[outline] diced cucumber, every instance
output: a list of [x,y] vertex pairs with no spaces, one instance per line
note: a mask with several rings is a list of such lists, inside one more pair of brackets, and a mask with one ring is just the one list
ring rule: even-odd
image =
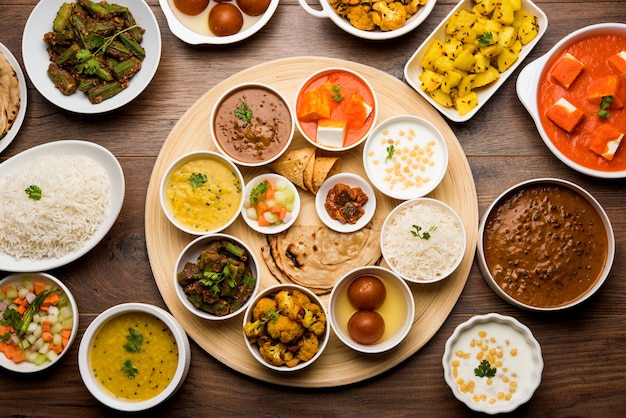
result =
[[49,358],[45,355],[38,353],[34,353],[35,355],[34,359],[32,361],[35,365],[40,366],[48,362],[49,360]]

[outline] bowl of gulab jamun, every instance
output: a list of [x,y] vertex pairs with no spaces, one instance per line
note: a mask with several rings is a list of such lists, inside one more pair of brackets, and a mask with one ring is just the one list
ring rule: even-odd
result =
[[266,25],[275,12],[280,0],[158,0],[163,11],[170,29],[173,34],[186,43],[194,45],[205,44],[232,44],[243,40],[253,35]]
[[345,275],[336,283],[331,292],[329,302],[329,316],[332,329],[341,342],[353,350],[363,353],[369,354],[386,352],[401,344],[411,329],[415,314],[415,304],[412,292],[407,283],[399,276],[390,270],[379,266],[364,266],[353,270]]

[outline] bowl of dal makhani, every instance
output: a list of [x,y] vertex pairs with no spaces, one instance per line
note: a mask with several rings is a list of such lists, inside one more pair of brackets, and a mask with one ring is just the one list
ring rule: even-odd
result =
[[163,211],[172,224],[184,232],[195,235],[200,235],[218,232],[226,228],[235,221],[243,205],[244,180],[239,168],[228,159],[218,153],[210,151],[193,151],[182,156],[172,163],[167,170],[162,180],[160,191],[160,200]]
[[415,283],[431,283],[444,279],[454,272],[461,262],[465,253],[467,241],[464,226],[459,216],[450,206],[443,202],[432,198],[418,198],[401,203],[389,213],[383,225],[380,238],[382,254],[384,259],[392,270],[406,280]]
[[201,318],[214,321],[227,320],[241,314],[249,305],[260,287],[260,271],[258,262],[254,254],[246,244],[236,237],[221,233],[217,233],[198,237],[187,245],[181,252],[175,265],[173,276],[173,284],[179,300],[188,311]]
[[111,307],[96,317],[86,330],[81,341],[78,357],[80,375],[89,392],[101,403],[113,409],[126,412],[144,411],[163,403],[178,390],[186,378],[190,363],[190,348],[188,339],[181,325],[171,314],[156,306],[140,303],[126,303]]
[[598,291],[609,275],[615,254],[615,239],[610,221],[606,213],[596,199],[584,189],[566,180],[551,178],[539,178],[521,182],[502,193],[487,209],[479,226],[479,238],[477,246],[477,261],[484,279],[496,294],[514,306],[535,311],[553,311],[566,309],[582,303]]
[[265,165],[279,158],[287,149],[291,143],[295,132],[295,123],[289,103],[279,90],[262,83],[245,83],[237,85],[223,93],[216,103],[211,112],[209,128],[214,143],[218,150],[238,165],[250,167]]

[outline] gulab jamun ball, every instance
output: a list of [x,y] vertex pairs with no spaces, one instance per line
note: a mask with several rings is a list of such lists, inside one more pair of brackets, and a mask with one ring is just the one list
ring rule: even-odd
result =
[[209,4],[210,0],[174,0],[174,6],[181,12],[188,15],[194,16],[199,14],[207,8]]
[[350,317],[348,324],[348,331],[352,339],[358,343],[366,345],[374,344],[382,338],[385,330],[385,322],[381,315],[377,311],[363,310],[359,310]]
[[239,32],[243,26],[244,20],[242,13],[236,6],[230,3],[219,3],[213,7],[209,13],[209,28],[216,36],[228,36],[233,35]]
[[350,302],[356,309],[363,310],[374,310],[379,308],[383,303],[386,297],[386,288],[382,281],[378,277],[367,275],[366,275],[355,278],[348,286],[348,298]]

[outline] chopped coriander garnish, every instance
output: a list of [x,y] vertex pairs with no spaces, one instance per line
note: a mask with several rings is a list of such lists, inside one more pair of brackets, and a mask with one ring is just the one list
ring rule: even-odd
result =
[[192,174],[189,178],[189,183],[195,188],[199,187],[206,183],[208,179],[206,175],[202,173],[192,173]]
[[482,360],[478,367],[474,369],[474,372],[477,377],[481,377],[493,378],[496,374],[497,369],[495,368],[491,368],[491,364],[486,360]]
[[387,154],[385,161],[386,162],[391,159],[395,151],[395,148],[393,144],[391,145],[390,145],[386,148]]
[[490,45],[493,39],[493,35],[492,32],[484,32],[484,33],[480,35],[477,39],[479,46],[486,46]]
[[341,86],[338,84],[332,86],[331,91],[333,92],[332,99],[339,102],[340,101],[343,99],[343,95],[341,93]]
[[98,48],[93,53],[88,49],[81,49],[76,54],[76,64],[75,66],[78,72],[90,75],[96,74],[101,68],[101,63],[96,59],[96,55],[101,54],[109,47],[116,37],[123,33],[138,27],[139,26],[135,24],[121,31],[119,31],[107,37],[91,32],[87,38],[90,45]]
[[124,349],[129,352],[136,352],[140,351],[143,341],[143,336],[133,328],[129,328],[129,333],[126,337],[127,343],[123,345]]
[[432,226],[427,230],[429,231],[419,232],[422,231],[422,227],[417,225],[412,225],[413,230],[411,230],[411,234],[415,237],[426,240],[430,239],[431,235],[430,232],[434,232],[437,228],[436,226]]
[[138,373],[138,369],[134,366],[131,360],[126,360],[123,364],[121,370],[122,371],[126,374],[129,379],[134,379]]
[[252,111],[247,105],[244,101],[238,108],[236,108],[234,112],[235,116],[245,122],[248,122],[252,120],[253,115]]
[[31,185],[25,189],[25,193],[27,194],[30,199],[37,201],[41,199],[44,196],[42,190],[39,186],[35,185]]
[[610,106],[613,101],[613,96],[602,96],[601,102],[600,105],[600,110],[597,111],[597,115],[601,118],[606,119],[610,116],[609,110]]

